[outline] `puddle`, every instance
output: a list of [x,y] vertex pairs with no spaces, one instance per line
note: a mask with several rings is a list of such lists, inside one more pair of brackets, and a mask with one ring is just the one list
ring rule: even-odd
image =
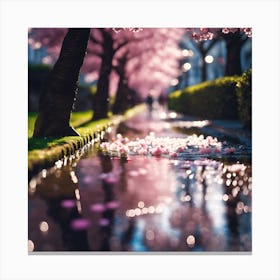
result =
[[[28,215],[29,252],[50,251],[56,252],[83,251],[97,252],[106,251],[125,252],[230,252],[250,252],[252,248],[251,221],[252,174],[250,161],[242,161],[242,157],[248,149],[221,142],[217,139],[197,135],[187,139],[185,135],[180,137],[162,136],[166,131],[166,126],[162,125],[164,132],[159,137],[152,133],[145,136],[136,133],[133,140],[120,135],[108,143],[104,142],[101,146],[90,144],[85,147],[83,151],[64,161],[60,161],[52,169],[44,170],[29,182]],[[127,130],[127,125],[121,128]]]

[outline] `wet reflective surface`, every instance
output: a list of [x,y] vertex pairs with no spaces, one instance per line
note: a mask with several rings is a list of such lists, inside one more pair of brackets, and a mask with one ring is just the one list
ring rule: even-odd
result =
[[[239,252],[243,251],[250,252],[252,241],[251,214],[252,179],[249,148],[243,145],[221,142],[215,138],[199,137],[203,141],[207,139],[209,146],[190,142],[193,138],[173,131],[170,127],[170,122],[161,118],[152,118],[144,115],[141,122],[137,118],[126,123],[129,126],[133,125],[133,131],[126,128],[126,138],[120,137],[104,140],[102,148],[96,143],[88,144],[83,150],[68,158],[58,162],[52,169],[44,170],[29,181],[28,226],[28,252],[51,251],[78,251],[185,252],[226,252],[230,251]],[[119,143],[125,144],[119,149],[127,149],[124,158],[116,153]],[[182,140],[188,141],[183,147]],[[142,150],[138,149],[140,143]]]

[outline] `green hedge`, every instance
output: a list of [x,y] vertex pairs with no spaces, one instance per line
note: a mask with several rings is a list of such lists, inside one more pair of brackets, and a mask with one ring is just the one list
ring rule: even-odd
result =
[[237,102],[236,89],[237,77],[224,77],[212,81],[208,81],[195,85],[188,87],[184,89],[180,92],[177,91],[169,95],[169,103],[168,101],[169,108],[183,114],[195,116],[212,119],[234,119],[238,118]]
[[240,120],[242,121],[245,127],[250,128],[252,127],[252,69],[250,69],[243,73],[243,74],[239,80],[236,89],[238,101],[238,108]]
[[178,90],[170,94],[168,98],[168,108],[182,114],[212,119],[241,119],[246,124],[250,122],[251,116],[250,110],[251,108],[251,81],[249,83],[251,70],[249,70],[241,76],[235,76],[219,78],[212,81],[207,81],[196,85],[190,86],[182,90]]

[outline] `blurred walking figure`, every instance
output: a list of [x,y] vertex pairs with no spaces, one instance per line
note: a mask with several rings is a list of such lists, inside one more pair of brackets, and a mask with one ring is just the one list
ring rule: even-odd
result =
[[153,98],[151,94],[148,94],[147,98],[146,99],[146,103],[148,107],[149,115],[150,117],[152,113],[154,99]]

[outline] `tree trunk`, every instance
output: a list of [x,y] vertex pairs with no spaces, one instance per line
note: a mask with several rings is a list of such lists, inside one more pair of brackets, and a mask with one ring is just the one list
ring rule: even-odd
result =
[[113,39],[111,35],[107,30],[101,29],[102,34],[103,38],[103,51],[101,67],[100,66],[99,76],[97,84],[97,90],[93,100],[93,109],[94,113],[92,118],[96,120],[98,119],[107,118],[108,114],[109,106],[109,80],[112,69],[112,63],[114,54],[113,43]]
[[205,62],[205,58],[207,54],[214,46],[218,41],[218,39],[212,39],[210,43],[209,44],[205,46],[205,43],[207,42],[203,41],[198,43],[197,48],[199,51],[200,52],[202,61],[200,62],[202,63],[201,68],[201,81],[203,82],[208,80],[207,73],[207,63]]
[[241,75],[242,72],[241,67],[241,49],[245,41],[245,40],[242,39],[242,33],[241,35],[239,31],[235,33],[230,33],[226,34],[223,36],[226,42],[226,51],[227,49],[226,61],[225,76]]
[[205,59],[205,55],[203,54],[202,60],[201,71],[201,82],[207,81],[207,67],[206,63],[204,59]]
[[120,81],[119,79],[118,87],[114,104],[112,108],[113,113],[116,114],[121,114],[125,112],[130,106],[132,101],[130,95],[131,91],[128,87],[125,79],[123,78],[125,77],[120,76]]
[[90,32],[90,28],[70,28],[64,39],[61,50],[60,55],[51,72],[45,89],[40,98],[39,107],[39,113],[35,125],[33,137],[58,137],[79,135],[70,125],[70,118],[73,107],[75,101],[80,70],[85,56]]

